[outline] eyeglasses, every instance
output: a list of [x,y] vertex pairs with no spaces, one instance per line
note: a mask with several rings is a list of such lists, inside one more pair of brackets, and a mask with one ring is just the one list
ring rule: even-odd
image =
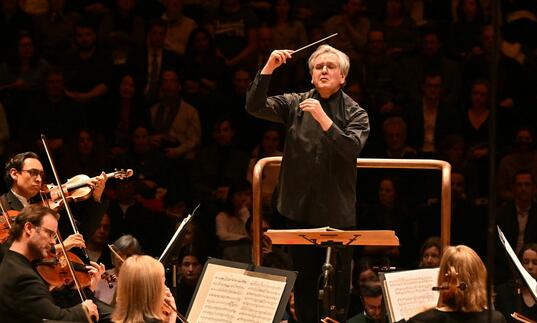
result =
[[43,229],[43,231],[47,234],[50,239],[55,239],[56,237],[56,232],[52,230],[45,227],[39,226],[35,226],[36,230],[39,231],[41,231],[37,229]]
[[30,169],[26,170],[21,170],[21,172],[26,172],[33,178],[37,177],[38,175],[43,179],[45,178],[45,174],[44,171],[36,169]]

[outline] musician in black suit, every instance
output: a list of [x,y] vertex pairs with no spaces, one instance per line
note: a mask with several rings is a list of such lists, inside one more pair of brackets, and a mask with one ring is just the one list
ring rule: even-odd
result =
[[[5,181],[10,186],[10,190],[4,194],[0,196],[0,202],[5,210],[12,210],[19,211],[33,203],[32,199],[36,198],[41,190],[45,176],[43,167],[36,154],[32,152],[25,152],[16,155],[9,159],[5,167]],[[93,196],[94,204],[100,204],[100,199],[104,189],[106,180],[105,176],[101,175],[90,183],[93,188]],[[67,237],[64,242],[65,246],[68,250],[74,247],[86,247],[83,238],[80,234],[72,234]],[[0,247],[0,262],[6,249],[6,247]]]
[[[20,213],[12,227],[12,236],[13,242],[0,266],[0,316],[3,322],[39,322],[43,319],[78,321],[87,321],[85,310],[90,316],[99,317],[97,307],[91,300],[87,300],[75,306],[64,309],[57,307],[44,282],[34,269],[31,262],[45,257],[55,242],[59,215],[54,211],[45,207],[33,205],[26,208]],[[90,274],[92,278],[92,286],[96,286],[105,267],[92,263]]]

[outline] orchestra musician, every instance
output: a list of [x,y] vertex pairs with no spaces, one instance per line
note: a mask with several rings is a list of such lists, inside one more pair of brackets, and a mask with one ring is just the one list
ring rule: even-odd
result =
[[438,278],[438,287],[440,294],[437,307],[421,313],[409,319],[408,323],[445,322],[467,322],[478,323],[483,322],[502,323],[506,322],[505,318],[500,312],[493,310],[491,322],[488,320],[486,282],[487,278],[487,271],[482,261],[475,251],[465,245],[449,246],[444,252],[440,262],[440,266]]
[[[10,186],[10,190],[0,197],[0,202],[6,211],[11,210],[21,211],[25,207],[31,204],[32,200],[37,198],[43,187],[45,173],[42,165],[37,155],[33,152],[24,152],[14,156],[6,163],[5,170],[5,180]],[[103,173],[88,184],[93,188],[92,193],[93,199],[96,203],[100,203],[101,197],[105,187],[106,177]],[[78,247],[85,248],[85,243],[81,234],[71,234],[64,241],[65,248],[69,250],[74,247]],[[0,248],[0,262],[2,256],[7,247]],[[56,246],[57,251],[60,246]]]
[[163,264],[148,255],[133,255],[125,260],[121,267],[117,288],[116,305],[112,317],[112,321],[116,323],[160,323],[167,322],[172,323],[177,321],[176,308],[175,301],[170,291],[165,285],[165,274]]
[[[59,216],[56,211],[39,205],[31,205],[23,209],[16,219],[11,229],[12,243],[0,266],[0,317],[2,322],[40,322],[44,319],[87,322],[85,311],[91,316],[99,319],[99,313],[96,304],[91,300],[86,300],[75,306],[62,309],[56,305],[45,283],[32,266],[33,261],[46,257],[55,242]],[[91,287],[94,291],[104,270],[104,266],[92,262],[88,268],[91,279]]]

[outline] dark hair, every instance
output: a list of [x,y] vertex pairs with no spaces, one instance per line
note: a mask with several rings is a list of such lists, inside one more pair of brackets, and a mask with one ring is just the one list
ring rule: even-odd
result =
[[436,247],[439,251],[441,255],[442,251],[442,246],[439,237],[434,236],[429,238],[422,244],[422,245],[420,249],[420,261],[423,256],[424,252],[428,249],[432,247]]
[[[480,0],[474,0],[476,4],[476,12],[475,21],[481,23],[484,21],[484,17],[482,5]],[[464,13],[463,7],[465,0],[460,0],[458,3],[456,10],[457,12],[457,17],[459,21],[464,22],[468,22]]]
[[42,219],[47,215],[52,215],[57,221],[59,218],[59,214],[55,211],[47,207],[39,205],[30,205],[25,207],[16,218],[11,228],[10,233],[10,240],[18,240],[22,235],[25,223],[29,222],[30,223],[35,226],[40,226],[42,223]]
[[39,159],[38,155],[35,153],[30,151],[28,152],[20,153],[16,155],[9,159],[7,163],[5,165],[5,182],[10,185],[14,182],[13,181],[10,175],[10,170],[12,169],[16,169],[17,171],[21,171],[23,166],[24,160],[29,159],[27,158]]
[[527,243],[523,245],[518,254],[518,258],[522,261],[523,256],[524,252],[528,250],[533,250],[531,251],[537,252],[537,243]]
[[192,256],[197,258],[199,262],[202,266],[205,262],[207,257],[201,253],[192,245],[188,245],[186,246],[185,246],[180,250],[178,260],[179,264],[181,264],[184,258],[188,256]]
[[198,55],[200,54],[196,53],[194,49],[194,43],[196,38],[198,34],[203,34],[208,38],[209,42],[209,47],[208,52],[215,56],[210,58],[215,58],[216,56],[216,48],[214,42],[213,36],[211,34],[206,28],[200,28],[202,27],[194,29],[190,34],[186,45],[185,53],[185,57],[192,59]]
[[123,235],[117,239],[113,244],[116,250],[127,256],[142,254],[141,246],[137,239],[131,235]]
[[364,283],[360,288],[360,296],[363,297],[377,297],[382,295],[382,291],[380,283],[380,281],[370,280]]

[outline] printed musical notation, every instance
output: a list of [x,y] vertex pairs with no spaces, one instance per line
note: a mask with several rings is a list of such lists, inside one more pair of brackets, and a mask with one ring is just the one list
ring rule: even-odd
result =
[[285,280],[273,280],[240,273],[222,272],[215,272],[210,283],[204,302],[198,317],[198,322],[202,323],[221,322],[228,322],[230,323],[241,322],[263,323],[272,322],[278,308],[282,294],[286,284]]

